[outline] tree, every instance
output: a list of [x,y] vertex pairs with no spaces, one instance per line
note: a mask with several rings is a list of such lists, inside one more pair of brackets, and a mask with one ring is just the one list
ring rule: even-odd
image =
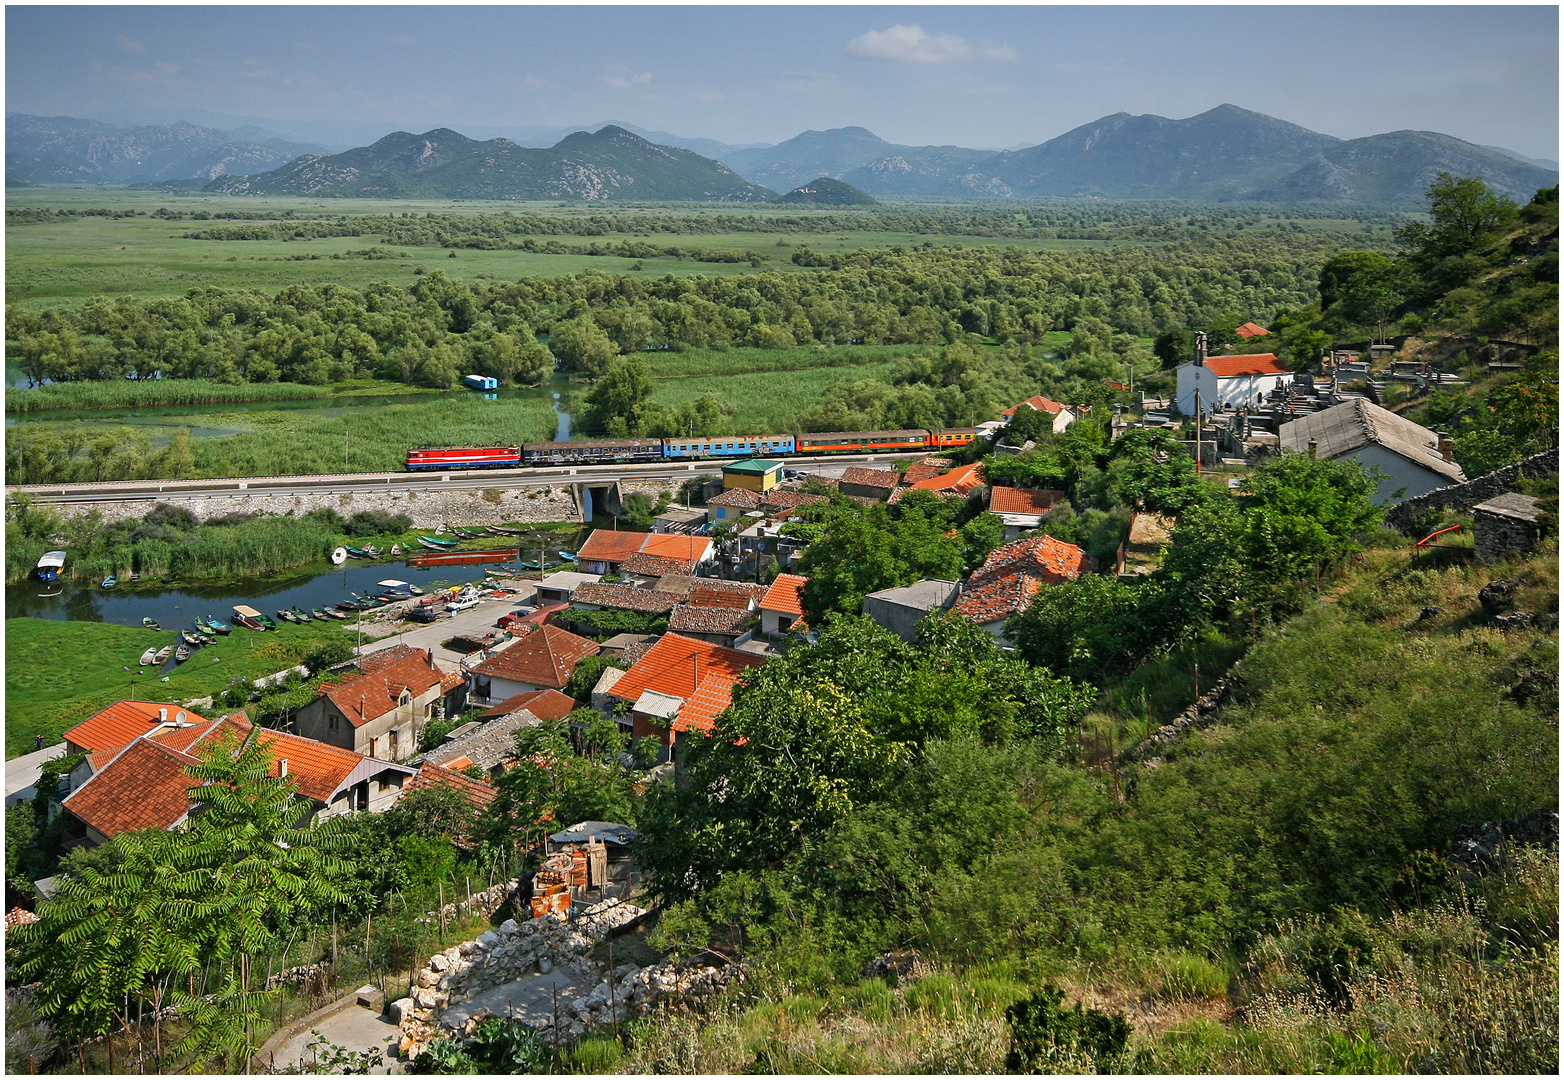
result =
[[567,370],[579,370],[593,376],[604,375],[619,352],[619,347],[594,321],[590,315],[583,315],[556,324],[551,331],[549,348]]
[[859,613],[866,594],[882,589],[903,586],[925,577],[952,579],[960,573],[963,555],[956,538],[945,535],[947,528],[915,504],[894,520],[883,505],[863,509],[847,502],[812,508],[806,516],[825,525],[823,537],[809,546],[800,559],[800,573],[810,579],[803,591],[803,605],[812,624],[818,625],[828,612]]
[[1427,265],[1444,258],[1472,253],[1486,241],[1516,220],[1518,208],[1514,201],[1492,190],[1478,177],[1458,178],[1447,172],[1440,172],[1425,192],[1429,205],[1430,224],[1413,222],[1397,230],[1396,238],[1410,248],[1417,259]]
[[647,363],[639,358],[614,360],[608,367],[597,384],[586,396],[589,428],[617,437],[639,437],[645,434],[647,423],[646,408],[654,386]]

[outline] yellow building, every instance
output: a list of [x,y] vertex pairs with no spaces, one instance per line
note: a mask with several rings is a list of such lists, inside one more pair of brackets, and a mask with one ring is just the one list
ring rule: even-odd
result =
[[750,459],[723,466],[723,476],[724,490],[739,488],[760,493],[771,490],[781,477],[782,462]]

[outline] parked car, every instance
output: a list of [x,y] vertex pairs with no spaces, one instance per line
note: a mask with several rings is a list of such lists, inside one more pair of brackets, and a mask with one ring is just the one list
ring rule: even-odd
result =
[[454,600],[446,604],[446,610],[453,613],[469,610],[477,606],[481,601],[479,597],[473,596]]
[[440,618],[442,613],[438,609],[431,607],[416,609],[410,613],[408,617],[416,621],[424,623],[432,623],[436,621]]

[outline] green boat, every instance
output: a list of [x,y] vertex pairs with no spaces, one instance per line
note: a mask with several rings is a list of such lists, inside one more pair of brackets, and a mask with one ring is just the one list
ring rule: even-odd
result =
[[362,549],[357,548],[350,546],[345,546],[345,549],[349,556],[355,558],[362,558],[366,557],[366,552]]
[[276,622],[264,613],[260,613],[257,617],[259,622],[267,629],[272,630],[276,630],[277,626]]

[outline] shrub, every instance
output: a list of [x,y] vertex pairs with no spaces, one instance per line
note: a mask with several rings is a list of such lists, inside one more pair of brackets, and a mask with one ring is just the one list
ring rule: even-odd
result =
[[1162,977],[1159,995],[1167,1000],[1185,1001],[1225,997],[1228,988],[1230,974],[1223,968],[1202,957],[1186,953],[1176,953],[1161,959]]
[[189,509],[159,502],[143,519],[145,526],[164,526],[179,530],[190,530],[196,526],[196,517]]
[[311,649],[302,659],[302,663],[313,675],[337,664],[347,661],[355,655],[355,648],[344,640],[325,640]]
[[1119,1064],[1127,1048],[1131,1026],[1122,1014],[1110,1014],[1078,1004],[1069,1009],[1062,1008],[1063,991],[1051,986],[1045,986],[1028,998],[1009,1007],[1004,1014],[1011,1030],[1011,1049],[1005,1060],[1006,1071],[1036,1073],[1106,1072],[1121,1071]]

